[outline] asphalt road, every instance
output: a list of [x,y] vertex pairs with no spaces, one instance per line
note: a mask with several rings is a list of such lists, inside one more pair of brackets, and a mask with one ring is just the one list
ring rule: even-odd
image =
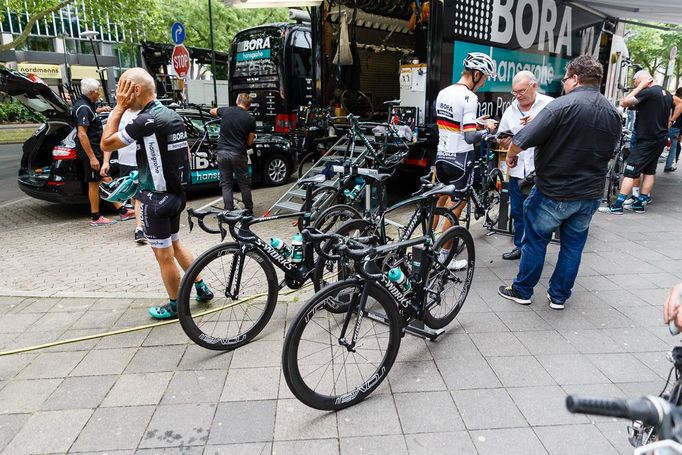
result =
[[21,144],[12,144],[8,145],[0,145],[0,204],[13,201],[25,197],[24,193],[20,191],[17,185],[17,175],[20,164],[21,154]]

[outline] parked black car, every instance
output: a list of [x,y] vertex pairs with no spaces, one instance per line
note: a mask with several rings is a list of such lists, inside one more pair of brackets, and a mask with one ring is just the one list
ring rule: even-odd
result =
[[[38,78],[30,77],[0,65],[0,92],[10,95],[30,108],[43,114],[47,119],[24,144],[18,178],[19,189],[31,197],[56,203],[87,204],[87,185],[84,181],[84,162],[78,155],[75,144],[76,130],[69,105]],[[211,120],[207,113],[194,109],[177,109],[187,127],[191,154],[192,182],[189,191],[218,186],[219,174],[215,158],[215,150],[219,129],[218,123]],[[290,152],[288,142],[281,138],[262,135],[255,142],[251,159],[254,182],[269,185],[280,185],[286,183],[297,166],[296,155]],[[105,123],[107,114],[100,114]]]

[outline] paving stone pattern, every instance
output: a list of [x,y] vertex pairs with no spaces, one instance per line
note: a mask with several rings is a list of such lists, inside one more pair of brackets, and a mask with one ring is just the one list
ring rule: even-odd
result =
[[[286,325],[300,305],[301,294],[282,298],[269,326],[253,343],[233,353],[210,352],[190,343],[177,324],[7,356],[0,356],[0,450],[8,454],[36,453],[331,454],[632,454],[626,439],[625,422],[570,414],[563,408],[566,393],[582,393],[630,396],[659,393],[670,367],[664,356],[675,342],[661,322],[661,306],[668,287],[682,279],[682,240],[679,235],[682,219],[680,177],[662,174],[646,214],[595,215],[574,294],[563,312],[550,311],[544,294],[559,248],[550,245],[543,277],[530,307],[519,306],[497,297],[497,287],[514,277],[519,263],[502,261],[499,255],[511,248],[511,238],[501,235],[486,236],[480,225],[473,226],[477,259],[474,285],[461,313],[436,343],[407,336],[387,381],[365,402],[337,413],[321,412],[303,406],[288,391],[279,363]],[[2,351],[149,323],[144,307],[160,302],[164,292],[150,248],[133,245],[131,223],[93,229],[72,209],[65,212],[38,201],[28,200],[5,207],[0,239],[4,278],[0,286],[0,347]],[[182,235],[197,254],[219,239],[197,231],[189,234],[183,223]],[[257,190],[258,210],[264,210],[282,189]],[[288,223],[280,223],[263,233],[294,232]],[[202,205],[207,199],[191,200],[192,207]]]

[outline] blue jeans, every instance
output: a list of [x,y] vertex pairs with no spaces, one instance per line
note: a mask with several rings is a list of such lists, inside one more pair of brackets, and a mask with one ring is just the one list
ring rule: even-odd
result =
[[522,242],[524,231],[524,203],[527,197],[523,194],[519,188],[518,183],[522,179],[510,176],[509,179],[508,191],[511,208],[511,215],[513,220],[514,236],[514,244],[519,250],[522,246]]
[[671,140],[670,144],[669,153],[665,165],[665,169],[671,169],[675,161],[677,149],[678,137],[680,134],[680,129],[678,128],[672,127],[669,129],[668,136]]
[[519,272],[513,283],[514,290],[524,299],[530,299],[533,293],[533,289],[540,279],[544,264],[547,246],[555,230],[560,227],[560,251],[557,263],[549,284],[549,296],[557,303],[565,302],[571,296],[571,290],[575,282],[592,217],[600,205],[601,198],[573,201],[558,201],[545,197],[534,187],[524,204],[525,228]]

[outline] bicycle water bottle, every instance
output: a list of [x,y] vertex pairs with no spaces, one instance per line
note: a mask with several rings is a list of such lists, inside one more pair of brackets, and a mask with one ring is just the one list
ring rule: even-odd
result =
[[303,236],[299,233],[294,235],[292,242],[292,260],[291,258],[292,263],[298,263],[302,262],[303,258]]
[[291,248],[288,247],[284,241],[278,238],[271,238],[270,245],[281,254],[284,258],[288,258],[291,256],[292,252]]
[[388,272],[387,276],[390,281],[398,285],[400,289],[404,292],[409,292],[411,289],[411,284],[409,280],[405,274],[404,274],[400,268],[393,268]]

